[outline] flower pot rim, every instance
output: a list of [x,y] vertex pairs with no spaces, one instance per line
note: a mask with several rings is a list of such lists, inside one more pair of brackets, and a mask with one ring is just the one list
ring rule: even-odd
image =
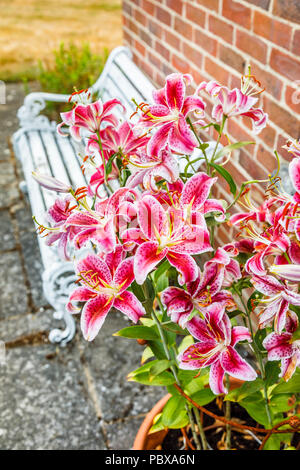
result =
[[148,436],[148,434],[153,424],[153,421],[156,415],[161,412],[163,408],[169,399],[172,395],[168,393],[157,402],[154,406],[147,414],[140,427],[138,431],[133,445],[132,450],[144,450],[145,446]]
[[[156,415],[160,413],[167,402],[172,396],[169,392],[157,402],[154,406],[147,414],[140,427],[138,431],[133,445],[132,450],[145,450],[148,434],[153,424],[153,421]],[[230,378],[230,382],[233,389],[240,386],[245,382],[241,380],[231,377]]]

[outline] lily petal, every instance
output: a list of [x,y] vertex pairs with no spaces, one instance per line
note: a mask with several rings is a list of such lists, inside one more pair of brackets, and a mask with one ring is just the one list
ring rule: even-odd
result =
[[114,307],[119,310],[127,316],[136,324],[139,318],[146,314],[145,310],[141,303],[132,292],[124,291],[115,299],[114,303]]
[[100,294],[94,299],[88,301],[85,305],[82,312],[81,317],[81,327],[84,337],[87,341],[91,341],[95,338],[103,324],[107,315],[111,308],[113,304],[113,299],[106,295]]
[[134,271],[137,284],[143,284],[147,276],[157,265],[165,256],[167,252],[167,249],[159,250],[159,245],[155,242],[146,242],[139,246],[136,252],[134,259]]
[[223,368],[229,375],[242,380],[251,381],[256,379],[257,375],[254,369],[243,359],[241,357],[231,346],[228,346],[226,350],[222,352],[220,360]]

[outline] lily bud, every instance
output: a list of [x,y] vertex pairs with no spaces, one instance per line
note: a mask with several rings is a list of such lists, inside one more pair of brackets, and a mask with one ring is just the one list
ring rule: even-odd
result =
[[32,175],[35,180],[43,187],[49,190],[55,191],[61,193],[67,193],[71,191],[72,187],[48,175],[41,174],[36,172],[32,172]]

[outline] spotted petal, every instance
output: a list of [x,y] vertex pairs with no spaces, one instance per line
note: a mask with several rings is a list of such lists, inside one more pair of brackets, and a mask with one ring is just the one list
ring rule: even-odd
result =
[[197,264],[193,258],[189,255],[176,253],[171,251],[169,251],[167,255],[167,259],[169,260],[170,264],[176,268],[179,273],[178,281],[181,286],[187,283],[195,280],[198,274],[198,268]]
[[133,267],[134,263],[134,259],[135,258],[131,257],[122,261],[117,268],[113,280],[114,284],[120,288],[119,292],[123,292],[124,291],[130,286],[134,279],[134,272]]
[[107,315],[111,308],[113,304],[113,299],[107,295],[101,294],[94,299],[88,301],[85,305],[82,312],[81,317],[81,327],[84,337],[87,341],[91,341],[95,338],[103,324]]
[[147,276],[157,265],[165,256],[167,252],[167,249],[159,250],[159,245],[155,242],[146,242],[141,245],[138,248],[134,258],[134,271],[137,284],[143,284]]
[[145,310],[141,303],[132,292],[124,291],[116,298],[114,303],[114,307],[119,310],[127,316],[136,324],[140,317],[146,314]]
[[237,353],[233,347],[228,346],[226,350],[222,352],[220,360],[221,364],[225,371],[231,376],[242,380],[251,381],[256,379],[257,375],[254,369]]
[[180,202],[182,206],[192,205],[191,206],[193,210],[197,210],[203,206],[209,195],[212,186],[217,180],[217,178],[212,178],[202,172],[196,174],[189,179],[185,185],[182,193]]
[[220,359],[213,364],[211,365],[209,377],[209,384],[212,391],[215,395],[223,394],[227,393],[227,390],[224,386],[224,378],[225,372],[221,364]]

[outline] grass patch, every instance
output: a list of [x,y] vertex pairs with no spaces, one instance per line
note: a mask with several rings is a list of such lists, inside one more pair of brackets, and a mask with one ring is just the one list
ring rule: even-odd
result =
[[54,65],[53,49],[58,49],[61,42],[66,44],[73,43],[79,48],[85,43],[89,42],[92,54],[101,55],[105,49],[111,50],[123,42],[122,33],[121,0],[74,0],[25,0],[15,0],[8,2],[4,0],[0,0],[0,48],[1,52],[0,63],[0,80],[8,81],[35,80],[39,72],[38,62],[49,65]]

